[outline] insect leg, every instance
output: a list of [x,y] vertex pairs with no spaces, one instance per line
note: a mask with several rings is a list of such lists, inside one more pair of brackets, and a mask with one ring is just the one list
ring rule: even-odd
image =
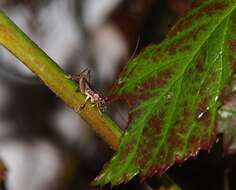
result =
[[[90,70],[88,68],[84,69],[81,73],[80,71],[80,74],[71,74],[66,76],[67,79],[74,80],[78,82],[80,81],[78,80],[80,80],[82,76],[86,76],[88,79],[89,81],[90,79]],[[83,74],[86,72],[87,72],[87,74]]]
[[81,105],[80,104],[79,110],[81,111],[85,106],[87,102],[90,98],[90,96],[87,96],[84,103]]
[[98,108],[99,113],[102,114],[102,111]]
[[82,77],[80,75],[70,74],[71,75],[67,75],[66,78],[70,80],[80,81],[78,80]]
[[88,78],[87,79],[90,84],[91,79],[90,81],[91,77],[90,79],[90,71],[91,70],[87,69],[88,70],[87,75]]

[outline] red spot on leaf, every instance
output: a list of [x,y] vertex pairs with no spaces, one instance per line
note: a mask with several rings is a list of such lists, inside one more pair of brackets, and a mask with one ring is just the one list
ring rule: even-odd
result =
[[137,157],[137,161],[138,165],[142,168],[145,168],[146,166],[146,165],[150,159],[150,152],[148,148],[147,150],[142,153],[138,159]]
[[139,150],[139,157],[137,159],[138,164],[141,168],[145,168],[147,164],[150,160],[151,156],[151,151],[149,151],[153,149],[157,146],[156,141],[157,135],[159,135],[159,133],[156,133],[155,129],[152,128],[148,126],[149,127],[144,128],[143,132],[143,136],[147,137],[149,138],[146,138],[142,139],[142,149]]
[[161,127],[160,127],[162,122],[163,116],[164,118],[164,113],[161,113],[160,116],[152,118],[149,122],[149,126],[155,130],[155,132],[159,134],[161,131]]
[[231,40],[229,44],[231,50],[235,52],[236,52],[236,40]]
[[120,156],[121,160],[125,160],[127,156],[132,149],[133,147],[133,143],[131,143],[127,145],[122,152]]
[[217,139],[216,130],[212,132],[210,137],[206,135],[204,136],[203,137],[201,141],[201,147],[203,150],[207,150],[210,151],[210,150],[214,144],[215,144]]
[[172,68],[167,68],[163,71],[159,72],[157,76],[150,80],[149,80],[142,85],[142,88],[144,92],[147,92],[148,89],[153,89],[163,87],[171,76],[173,73],[174,75],[175,70],[171,67]]
[[231,67],[235,73],[236,70],[236,59],[232,61],[231,63]]
[[179,51],[183,52],[190,51],[192,47],[191,45],[183,45],[185,46],[181,46],[179,49]]
[[195,0],[192,4],[192,8],[195,8],[200,6],[205,0]]
[[212,16],[218,12],[220,10],[224,10],[225,6],[225,2],[218,2],[214,3],[211,3],[207,6],[202,9],[202,12],[210,16]]
[[196,68],[198,72],[203,72],[204,70],[204,62],[203,64],[202,60],[199,60],[196,65]]
[[156,63],[158,63],[165,55],[163,52],[159,51],[158,52],[156,55],[156,56],[153,57],[153,61]]
[[172,55],[176,54],[176,52],[178,47],[176,43],[175,43],[171,45],[168,50],[169,54]]

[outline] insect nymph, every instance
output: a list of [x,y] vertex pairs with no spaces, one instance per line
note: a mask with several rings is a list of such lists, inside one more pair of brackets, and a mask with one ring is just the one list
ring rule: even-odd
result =
[[86,103],[90,98],[91,103],[99,109],[99,111],[104,111],[105,105],[106,101],[107,103],[107,98],[103,96],[91,87],[90,82],[90,71],[89,69],[85,69],[78,75],[68,75],[67,78],[78,82],[79,83],[80,91],[82,94],[86,95],[86,98],[84,103],[80,106],[79,110],[82,110],[86,104]]

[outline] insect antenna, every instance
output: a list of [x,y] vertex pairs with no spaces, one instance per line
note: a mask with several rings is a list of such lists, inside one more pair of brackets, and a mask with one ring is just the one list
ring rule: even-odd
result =
[[140,36],[139,36],[134,50],[132,54],[128,60],[129,63],[134,57],[138,49],[140,42]]

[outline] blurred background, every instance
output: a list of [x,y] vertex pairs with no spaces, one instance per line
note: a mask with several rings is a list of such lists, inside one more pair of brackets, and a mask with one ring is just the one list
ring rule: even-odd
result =
[[[46,87],[22,64],[6,50],[0,46],[0,155],[7,168],[6,188],[10,190],[85,190],[102,189],[93,187],[89,184],[113,153],[109,146],[96,136],[93,130],[75,113],[60,100]],[[109,95],[109,90],[124,65],[144,47],[154,43],[159,43],[165,36],[172,24],[189,9],[191,1],[187,0],[0,0],[0,6],[17,25],[68,73],[77,74],[86,67],[91,70],[91,82],[94,87],[105,95]],[[182,167],[174,166],[167,173],[184,189],[225,189],[229,187],[235,189],[233,182],[235,160],[233,156],[222,158],[221,139],[213,149],[210,155],[202,151],[197,158],[187,161]],[[125,102],[112,102],[108,107],[109,114],[125,129],[128,116]],[[137,178],[129,183],[113,189],[142,189],[146,190],[159,189],[159,180],[155,176],[146,183],[140,184]]]

